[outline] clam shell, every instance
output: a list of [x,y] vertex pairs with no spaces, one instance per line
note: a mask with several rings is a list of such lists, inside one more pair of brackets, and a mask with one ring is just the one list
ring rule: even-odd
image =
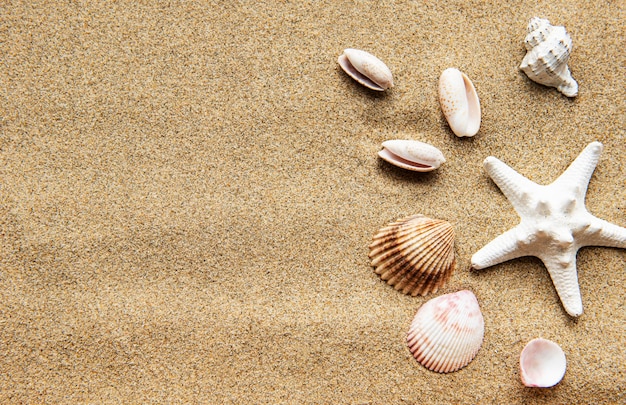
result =
[[468,290],[463,290],[458,292],[444,295],[431,299],[419,308],[411,324],[407,337],[407,344],[412,354],[419,363],[430,370],[442,373],[457,371],[471,362],[481,347],[484,335],[484,320],[477,300],[474,294]]
[[520,356],[520,377],[523,384],[529,387],[551,387],[559,383],[563,377],[566,371],[566,358],[564,353],[558,344],[546,339],[538,338],[530,341],[523,349]]
[[578,93],[578,84],[573,78],[567,65],[572,49],[572,40],[563,26],[551,26],[548,20],[535,17],[530,20],[527,29],[527,35],[525,39],[525,46],[528,51],[519,67],[532,81],[551,87],[555,87],[562,93],[568,97],[575,97]]
[[474,86],[470,79],[463,73],[457,69],[453,68],[447,68],[441,75],[439,81],[439,100],[444,115],[452,131],[459,137],[471,137],[477,134],[480,127],[481,119],[481,112],[479,99]]
[[414,215],[394,222],[380,229],[374,236],[371,244],[369,256],[376,273],[391,286],[405,294],[415,296],[419,294],[425,295],[431,292],[435,292],[447,282],[455,268],[454,239],[454,230],[449,222],[442,220],[429,218],[422,215]]
[[361,84],[373,90],[379,91],[383,91],[389,88],[393,87],[393,78],[390,69],[379,59],[370,53],[356,49],[349,48],[344,50],[343,54],[339,56],[338,61],[341,68],[351,77]]
[[377,153],[384,160],[396,166],[409,170],[423,172],[431,171],[436,169],[446,161],[441,151],[432,145],[423,142],[412,140],[389,140],[382,143],[383,149]]

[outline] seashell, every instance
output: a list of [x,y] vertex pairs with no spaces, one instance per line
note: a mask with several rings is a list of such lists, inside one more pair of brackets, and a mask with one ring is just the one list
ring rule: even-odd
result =
[[341,68],[351,77],[361,84],[373,90],[379,91],[383,91],[389,88],[393,87],[393,80],[391,71],[382,61],[370,53],[360,50],[348,48],[344,50],[343,54],[339,56],[338,61]]
[[525,45],[527,52],[519,68],[532,80],[543,85],[557,88],[562,93],[568,97],[575,97],[578,93],[578,84],[572,77],[567,65],[572,49],[572,40],[563,26],[552,26],[547,19],[533,17],[530,21],[527,28],[528,33],[525,39]]
[[454,239],[454,230],[449,222],[442,220],[429,218],[422,215],[414,215],[389,224],[378,231],[369,247],[370,251],[369,256],[376,273],[391,286],[405,294],[415,296],[419,294],[425,295],[431,292],[435,292],[447,282],[455,268]]
[[452,131],[459,137],[470,137],[476,135],[479,129],[481,121],[481,112],[479,99],[474,86],[470,79],[463,73],[457,69],[453,68],[447,68],[441,75],[439,81],[439,100],[444,115]]
[[422,305],[417,312],[411,324],[407,337],[407,344],[412,354],[419,363],[430,370],[442,373],[446,373],[456,371],[470,363],[474,358],[481,347],[484,335],[484,320],[477,300],[474,294],[468,290],[463,290],[458,292],[444,295],[434,298]]
[[389,140],[382,143],[383,149],[377,153],[384,160],[396,166],[409,170],[421,172],[428,172],[436,169],[446,161],[441,151],[432,145],[423,142],[412,140]]
[[559,383],[563,377],[566,371],[566,358],[564,353],[558,344],[546,339],[538,338],[530,341],[523,349],[520,356],[520,377],[523,384],[529,387],[551,387]]

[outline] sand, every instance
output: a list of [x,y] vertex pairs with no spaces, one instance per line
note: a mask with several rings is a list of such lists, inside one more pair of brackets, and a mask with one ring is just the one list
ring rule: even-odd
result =
[[[536,183],[549,184],[591,141],[601,141],[605,148],[589,185],[586,207],[596,216],[626,227],[626,86],[624,41],[626,15],[623,2],[559,1],[488,2],[250,1],[216,2],[4,2],[0,7],[0,398],[2,404],[160,403],[521,404],[625,403],[626,249],[583,248],[576,258],[585,313],[577,320],[566,315],[543,264],[536,258],[520,258],[477,272],[469,272],[471,254],[519,222],[515,211],[481,166],[486,156],[494,155]],[[433,296],[405,297],[379,279],[368,262],[368,246],[375,231],[395,219],[418,213],[450,221],[455,228],[457,267],[449,283]],[[430,298],[462,289],[472,289],[480,302],[486,325],[484,344],[472,364],[447,376],[430,372],[413,359],[405,344],[406,331],[418,307]],[[573,100],[531,81],[517,68],[525,53],[523,42],[529,18],[539,15],[567,28],[575,43],[570,65],[581,91]],[[459,139],[450,132],[437,102],[437,79],[447,66],[467,72],[479,92],[483,111],[481,130],[474,138]],[[518,356],[526,342],[538,336],[559,342],[569,361],[563,382],[549,390],[528,389],[519,382]],[[404,171],[378,159],[376,154],[385,139],[419,139],[440,148],[448,160],[438,171],[424,174]],[[393,70],[396,87],[383,94],[364,89],[338,69],[337,57],[347,46],[364,49],[380,57]]]

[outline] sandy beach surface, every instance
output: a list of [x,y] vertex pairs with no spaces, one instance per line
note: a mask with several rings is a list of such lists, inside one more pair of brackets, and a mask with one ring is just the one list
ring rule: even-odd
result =
[[[494,238],[518,224],[520,217],[481,165],[487,156],[497,157],[534,182],[547,185],[557,178],[589,143],[599,140],[605,147],[588,187],[586,206],[592,215],[626,227],[626,14],[624,1],[240,1],[4,1],[0,6],[0,402],[4,404],[148,404],[152,403],[269,404],[614,404],[626,402],[626,250],[601,247],[581,248],[576,259],[585,313],[576,320],[565,313],[544,264],[535,257],[518,258],[480,271],[469,271],[471,256]],[[374,273],[367,254],[372,235],[386,223],[417,213],[449,221],[455,229],[456,270],[448,283],[434,295],[413,297],[396,292]],[[485,321],[485,338],[477,357],[466,367],[450,375],[430,372],[413,358],[406,345],[406,332],[417,309],[430,298],[463,289],[470,289],[477,296]],[[575,99],[529,80],[518,68],[525,52],[526,25],[534,15],[566,27],[575,45],[568,65],[581,90]],[[483,111],[480,131],[474,138],[457,138],[450,130],[438,104],[437,81],[447,67],[462,69],[475,84]],[[519,377],[519,355],[526,342],[538,336],[556,341],[565,352],[569,368],[560,384],[545,390],[523,387]],[[392,166],[376,157],[383,140],[416,139],[437,146],[448,160],[435,172],[415,174]],[[381,58],[393,71],[395,87],[382,94],[363,88],[338,68],[337,57],[348,47],[363,49]]]

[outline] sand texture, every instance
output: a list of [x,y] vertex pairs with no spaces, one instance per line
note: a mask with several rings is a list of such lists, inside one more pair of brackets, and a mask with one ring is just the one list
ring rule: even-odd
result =
[[[2,1],[0,7],[0,404],[148,404],[153,403],[264,404],[617,404],[626,402],[626,249],[595,247],[581,249],[576,260],[585,314],[574,320],[565,313],[543,263],[534,257],[519,258],[478,272],[468,271],[472,254],[520,221],[514,209],[481,166],[486,156],[496,156],[536,183],[547,184],[555,180],[592,140],[605,146],[587,191],[587,209],[597,217],[626,227],[626,14],[624,1],[239,1]],[[393,220],[418,213],[451,221],[456,233],[456,271],[443,289],[427,297],[407,297],[381,281],[370,265],[367,248],[375,231]],[[468,288],[476,294],[485,319],[485,340],[473,363],[447,376],[430,372],[413,359],[404,339],[417,308],[432,297]],[[581,89],[574,100],[529,80],[518,68],[525,53],[526,24],[535,15],[567,28],[575,44],[569,65]],[[449,129],[438,104],[437,83],[442,70],[455,66],[472,78],[483,109],[481,131],[473,138],[457,138]],[[557,341],[567,355],[568,369],[560,385],[546,390],[526,388],[519,382],[518,357],[525,343],[537,336]],[[376,157],[382,141],[393,138],[422,140],[440,148],[447,160],[436,172],[413,173],[392,166]],[[336,58],[349,46],[366,50],[381,58],[394,73],[395,87],[382,94],[363,88],[339,69]]]

